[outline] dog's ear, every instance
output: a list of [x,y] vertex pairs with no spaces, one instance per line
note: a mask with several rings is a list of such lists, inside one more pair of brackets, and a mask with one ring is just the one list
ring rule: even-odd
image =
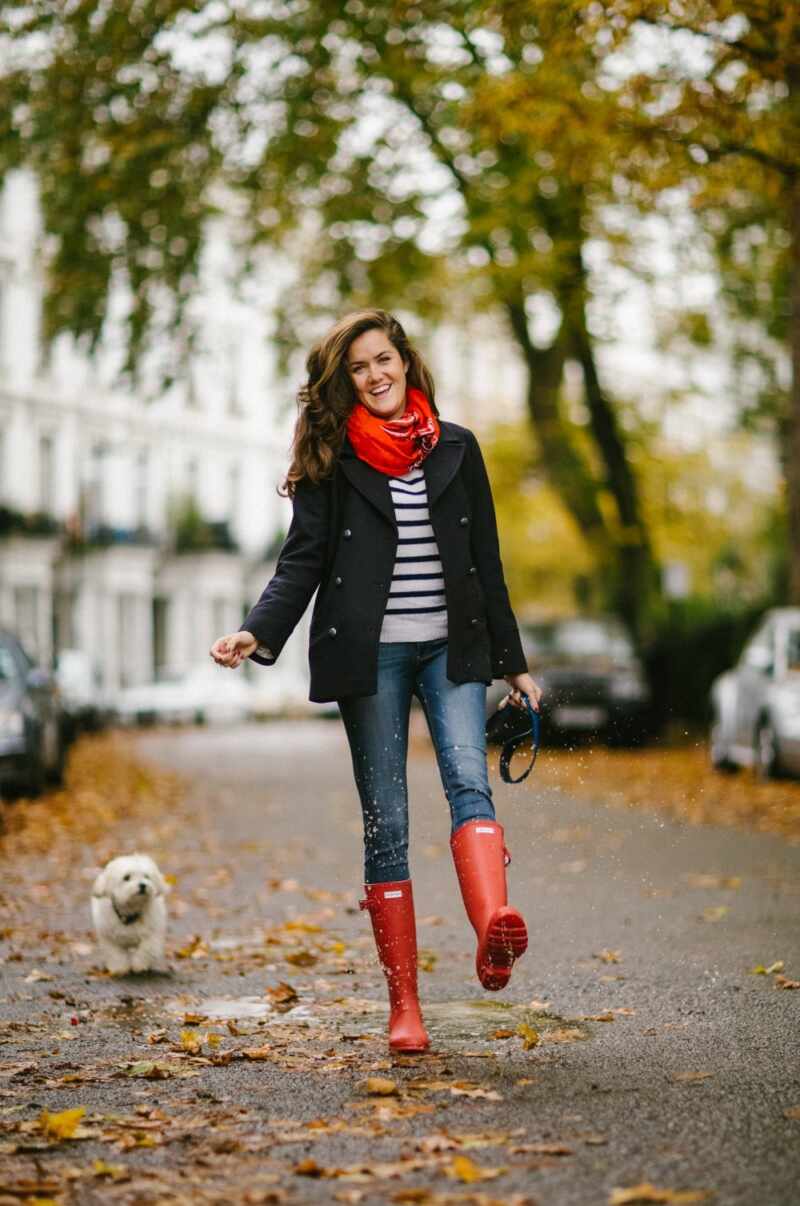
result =
[[94,882],[92,890],[92,896],[96,898],[101,898],[109,895],[109,888],[107,868],[98,874]]

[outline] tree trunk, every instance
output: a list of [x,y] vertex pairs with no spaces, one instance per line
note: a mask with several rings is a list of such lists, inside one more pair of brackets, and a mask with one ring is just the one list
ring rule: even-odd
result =
[[618,523],[613,539],[617,565],[614,584],[615,608],[622,615],[638,642],[645,635],[653,597],[658,589],[658,577],[648,533],[642,516],[637,483],[628,457],[623,435],[613,408],[600,383],[592,343],[586,326],[585,313],[582,308],[576,327],[571,333],[577,357],[583,372],[586,405],[589,412],[591,430],[605,469],[605,484],[614,500]]
[[789,400],[789,410],[785,427],[784,469],[786,477],[789,544],[789,602],[800,606],[800,178],[794,184],[791,202],[792,207],[791,222],[792,237],[790,339],[792,363],[792,377]]
[[564,338],[559,334],[548,349],[537,349],[530,339],[524,301],[519,299],[506,305],[513,333],[525,359],[528,371],[527,400],[530,417],[540,445],[543,471],[601,564],[608,554],[608,536],[604,517],[598,503],[597,486],[588,467],[572,440],[560,413],[559,396],[565,358]]

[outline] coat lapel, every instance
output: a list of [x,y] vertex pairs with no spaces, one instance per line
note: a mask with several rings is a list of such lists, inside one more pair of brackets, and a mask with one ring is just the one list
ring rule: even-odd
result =
[[389,478],[357,457],[347,441],[340,456],[340,465],[349,482],[387,519],[396,531],[396,523],[389,485]]
[[456,430],[450,429],[449,424],[442,424],[440,439],[433,451],[423,462],[428,494],[429,506],[432,510],[436,502],[459,469],[464,453],[464,441]]

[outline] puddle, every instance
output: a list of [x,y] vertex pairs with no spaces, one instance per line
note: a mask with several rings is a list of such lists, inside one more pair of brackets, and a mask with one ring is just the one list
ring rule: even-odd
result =
[[164,1006],[168,1012],[180,1016],[190,1012],[210,1021],[240,1021],[269,1019],[273,1024],[288,1023],[309,1022],[315,1019],[308,1005],[300,1003],[288,1010],[278,1011],[269,1000],[261,996],[245,996],[237,998],[216,997],[192,1001],[180,1000],[167,1001]]
[[[551,1013],[538,1012],[524,1005],[479,999],[422,1003],[425,1025],[432,1037],[451,1040],[466,1039],[473,1041],[493,1041],[494,1032],[499,1029],[514,1029],[522,1023],[542,1032],[569,1026],[582,1031],[588,1039],[589,1034],[580,1024]],[[372,1033],[385,1025],[388,1006],[374,1000],[350,999],[342,1009],[341,1019],[350,1032]]]

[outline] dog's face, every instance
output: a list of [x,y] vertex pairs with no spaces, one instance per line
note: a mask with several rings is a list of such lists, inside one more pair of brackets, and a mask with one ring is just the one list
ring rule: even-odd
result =
[[93,889],[93,896],[109,898],[118,912],[127,915],[145,911],[149,903],[154,897],[164,895],[168,888],[154,860],[147,855],[134,854],[115,858],[110,861],[96,879]]

